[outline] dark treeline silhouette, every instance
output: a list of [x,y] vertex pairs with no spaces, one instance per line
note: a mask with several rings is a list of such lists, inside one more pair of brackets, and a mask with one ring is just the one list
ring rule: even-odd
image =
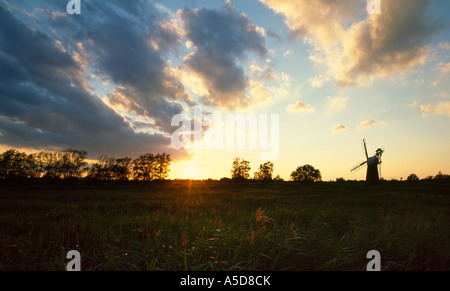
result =
[[[88,165],[87,159],[88,153],[82,150],[68,149],[60,151],[44,152],[29,154],[14,149],[10,149],[0,154],[0,181],[21,181],[25,179],[48,181],[74,181],[103,182],[124,182],[128,181],[145,182],[166,180],[170,171],[171,159],[169,153],[155,154],[149,153],[142,155],[135,159],[127,157],[120,158],[101,156],[93,165]],[[235,158],[232,163],[231,178],[223,178],[219,180],[223,182],[249,181],[278,182],[285,181],[278,175],[273,179],[274,164],[269,161],[260,165],[259,170],[254,173],[254,177],[250,179],[250,162],[241,158]],[[296,182],[307,183],[322,182],[322,177],[319,170],[310,165],[302,165],[290,174],[290,180]],[[415,174],[411,174],[403,181],[412,183],[422,181],[450,182],[450,176],[440,172],[436,175],[421,179]],[[360,182],[356,180],[346,180],[340,176],[334,182]],[[382,178],[380,182],[388,182]],[[389,182],[399,182],[393,179]]]
[[170,155],[165,153],[156,155],[150,153],[140,156],[134,160],[128,157],[120,158],[115,158],[101,157],[90,169],[86,178],[101,181],[125,181],[129,180],[142,181],[165,180],[170,172],[169,168],[171,160]]
[[20,152],[14,149],[10,149],[0,155],[0,179],[6,179],[29,178],[43,178],[58,179],[81,178],[87,164],[86,160],[87,156],[87,152],[73,149],[68,149],[63,151],[53,152],[43,152],[31,154]]
[[[440,171],[435,175],[429,175],[421,179],[415,174],[413,173],[409,175],[405,180],[401,177],[398,181],[398,179],[393,179],[387,180],[383,178],[380,179],[380,182],[403,182],[414,183],[412,184],[419,182],[429,182],[433,181],[438,182],[450,183],[450,175],[446,174],[444,174]],[[336,178],[335,182],[360,182],[362,181],[354,180],[345,180],[344,178],[340,177]]]
[[[310,165],[302,165],[304,166],[299,166],[296,170],[292,172],[290,177],[292,181],[298,182],[309,183],[322,181],[321,174],[319,170]],[[250,162],[242,158],[236,157],[233,161],[232,165],[231,174],[231,180],[250,180]],[[254,174],[253,180],[266,182],[269,181],[285,181],[278,175],[273,179],[274,166],[273,162],[268,161],[264,163],[259,166],[259,171],[256,171]],[[221,181],[225,181],[229,178],[222,178]]]
[[[231,172],[231,176],[232,180],[246,180],[250,179],[250,172],[251,168],[250,166],[250,162],[244,159],[237,157],[233,161]],[[273,176],[274,164],[269,161],[267,163],[261,164],[258,171],[254,173],[254,180],[265,181],[273,181],[272,174]],[[278,174],[277,180],[281,180]]]
[[12,149],[0,154],[0,179],[10,181],[10,180],[31,179],[54,180],[78,180],[82,179],[92,181],[130,181],[128,180],[143,181],[164,180],[168,177],[171,159],[169,154],[164,153],[155,155],[150,153],[140,156],[134,160],[128,157],[120,158],[101,156],[94,165],[88,166],[87,160],[88,152],[74,149],[69,149],[61,151],[43,152],[29,154]]

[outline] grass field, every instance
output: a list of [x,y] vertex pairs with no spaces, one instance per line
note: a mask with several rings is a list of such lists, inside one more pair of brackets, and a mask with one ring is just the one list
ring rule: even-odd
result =
[[361,182],[324,182],[307,185],[290,182],[254,183],[234,183],[215,181],[168,181],[159,183],[120,185],[42,185],[26,183],[20,186],[2,185],[0,189],[0,270],[65,270],[67,251],[80,250],[82,270],[190,270],[365,270],[369,260],[365,257],[369,250],[378,250],[381,255],[381,270],[450,270],[450,185],[433,181],[405,182],[386,182],[377,186],[369,186]]

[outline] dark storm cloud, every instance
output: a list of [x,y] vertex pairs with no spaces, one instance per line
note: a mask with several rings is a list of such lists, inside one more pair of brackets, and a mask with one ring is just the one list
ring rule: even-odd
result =
[[[68,28],[72,38],[83,43],[85,49],[88,53],[91,66],[97,73],[112,81],[119,87],[107,97],[113,104],[119,100],[125,101],[122,105],[129,104],[134,106],[125,109],[146,118],[150,118],[156,121],[155,128],[170,133],[173,129],[170,125],[172,116],[182,112],[182,106],[171,101],[179,100],[192,105],[182,83],[176,78],[167,62],[169,52],[177,48],[181,41],[177,31],[172,27],[167,15],[164,15],[148,1],[92,1],[85,4],[86,15],[73,26],[78,29]],[[158,46],[152,47],[152,42]],[[62,21],[56,18],[56,22]]]
[[[196,104],[187,93],[180,78],[187,71],[201,77],[208,92],[203,101],[208,104],[231,108],[247,106],[250,101],[246,94],[249,84],[244,68],[249,55],[255,54],[263,59],[267,54],[263,31],[226,1],[222,10],[196,9],[185,9],[175,16],[151,1],[96,1],[82,0],[82,15],[67,15],[65,0],[0,2],[0,143],[15,147],[48,148],[58,147],[63,148],[74,147],[87,150],[93,157],[103,154],[112,155],[134,155],[145,152],[167,151],[170,146],[170,133],[177,129],[171,126],[171,117]],[[182,57],[183,44],[187,39],[194,45],[194,53],[187,56],[179,67],[173,67],[169,60],[175,55]],[[103,80],[110,85],[107,89],[101,88]]]
[[[66,19],[67,23],[53,27],[57,35],[61,36],[67,51],[58,48],[53,37],[15,16],[4,4],[0,5],[0,143],[18,147],[46,148],[51,147],[74,147],[87,150],[95,157],[101,154],[116,155],[134,155],[145,152],[158,151],[166,151],[171,139],[164,135],[135,133],[127,122],[113,110],[108,107],[86,87],[83,64],[75,60],[71,53],[77,52],[76,43],[85,41],[84,37],[97,37],[98,43],[94,56],[98,58],[97,69],[125,88],[132,87],[137,93],[132,96],[137,99],[150,108],[151,100],[158,100],[161,111],[147,110],[153,114],[160,114],[154,119],[166,124],[169,114],[177,112],[169,102],[162,98],[166,95],[172,98],[182,96],[182,87],[173,86],[153,88],[152,84],[167,80],[165,74],[164,60],[151,50],[146,50],[144,35],[139,39],[138,31],[126,26],[132,23],[122,22],[124,18],[119,17],[119,11],[139,14],[139,5],[126,5],[121,2],[114,2],[123,6],[112,6],[108,9],[99,11],[97,17],[104,20],[105,25],[96,27],[71,25],[73,20],[69,17],[61,17],[47,20],[61,23]],[[74,38],[71,42],[63,37],[69,35]],[[114,41],[112,31],[119,33]],[[113,10],[117,18],[110,18]],[[85,18],[81,23],[90,21]],[[77,31],[82,28],[88,31]],[[146,95],[140,94],[148,90]],[[135,57],[142,54],[142,58]]]
[[[108,16],[105,21],[97,24],[97,29],[89,31],[88,36],[92,43],[85,46],[90,52],[91,58],[98,60],[93,64],[97,72],[110,78],[118,87],[108,98],[112,100],[117,99],[128,99],[128,104],[135,104],[138,108],[131,107],[127,110],[155,120],[157,128],[167,132],[171,131],[170,122],[173,115],[183,112],[181,105],[174,105],[171,101],[176,100],[187,101],[188,97],[181,82],[172,74],[165,55],[171,46],[177,44],[176,37],[172,31],[165,31],[161,24],[155,23],[150,19],[146,22],[148,26],[136,28],[134,21],[113,12],[114,14]],[[153,38],[159,47],[154,49],[150,43]]]
[[184,9],[181,13],[181,18],[186,36],[195,46],[195,52],[185,58],[185,66],[193,73],[198,74],[205,84],[209,92],[208,96],[203,96],[209,104],[232,108],[247,106],[250,101],[246,95],[245,91],[248,84],[248,80],[243,69],[238,62],[244,60],[249,51],[255,53],[262,57],[266,56],[267,52],[264,38],[258,30],[257,26],[251,23],[248,17],[238,12],[228,1],[220,11],[205,9]]

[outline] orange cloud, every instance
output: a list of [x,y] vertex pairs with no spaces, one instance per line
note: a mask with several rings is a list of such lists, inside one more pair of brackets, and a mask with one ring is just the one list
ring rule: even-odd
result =
[[445,74],[446,73],[450,72],[450,62],[448,63],[439,62],[436,67],[436,69],[440,71],[440,72]]
[[337,124],[335,125],[334,125],[332,129],[333,131],[334,132],[347,131],[348,129],[345,125],[341,124]]
[[386,122],[382,121],[377,121],[372,120],[368,121],[364,121],[360,123],[361,124],[357,126],[357,129],[361,130],[362,129],[370,127],[377,125],[386,125]]
[[424,112],[423,115],[424,115],[427,113],[441,114],[445,115],[450,116],[450,102],[441,102],[436,105],[431,104],[424,106],[420,106],[420,109]]
[[292,113],[299,112],[314,112],[315,110],[313,106],[309,104],[306,104],[300,101],[298,101],[294,104],[290,104],[287,108],[287,111]]
[[367,15],[365,5],[359,1],[330,1],[320,0],[308,1],[286,0],[259,0],[276,12],[284,16],[286,24],[295,36],[300,36],[313,47],[310,59],[317,64],[327,66],[327,74],[309,80],[314,87],[321,87],[324,81],[334,79],[335,83],[342,87],[349,86],[367,86],[372,84],[375,79],[407,74],[412,69],[422,65],[426,62],[428,51],[426,45],[431,35],[436,30],[426,13],[430,1],[411,0],[383,1],[381,15]]

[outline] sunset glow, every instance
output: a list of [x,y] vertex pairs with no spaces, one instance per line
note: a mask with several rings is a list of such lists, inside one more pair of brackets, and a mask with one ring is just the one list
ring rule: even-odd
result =
[[[382,174],[384,179],[400,179],[414,173],[421,177],[450,172],[449,137],[450,125],[450,29],[446,26],[450,5],[448,1],[382,0],[380,14],[368,14],[367,1],[350,0],[337,2],[284,0],[216,1],[84,1],[79,14],[67,14],[66,5],[43,1],[0,1],[1,77],[0,83],[0,147],[2,151],[12,148],[33,152],[74,148],[87,151],[89,161],[95,161],[101,156],[134,158],[146,153],[171,153],[170,179],[200,179],[229,177],[233,158],[240,157],[250,161],[251,175],[267,160],[274,162],[274,174],[288,180],[292,171],[301,165],[310,164],[320,169],[324,180],[347,179],[364,179],[364,171],[352,174],[349,169],[365,157],[360,143],[365,137],[370,155],[378,148],[384,148]],[[219,126],[204,125],[200,136],[202,147],[194,149],[175,149],[172,138],[181,125],[173,119],[180,114],[192,117],[199,106],[205,116],[214,113],[219,115],[268,116],[267,132],[260,131],[260,119],[253,129],[246,123],[232,134],[235,142],[241,133],[246,139],[244,148],[237,143],[227,147],[227,127],[221,134],[222,147],[207,137]],[[267,151],[259,141],[266,132],[280,148],[271,148],[273,155],[263,156]],[[280,119],[276,126],[271,116]],[[272,126],[277,134],[270,136]]]

